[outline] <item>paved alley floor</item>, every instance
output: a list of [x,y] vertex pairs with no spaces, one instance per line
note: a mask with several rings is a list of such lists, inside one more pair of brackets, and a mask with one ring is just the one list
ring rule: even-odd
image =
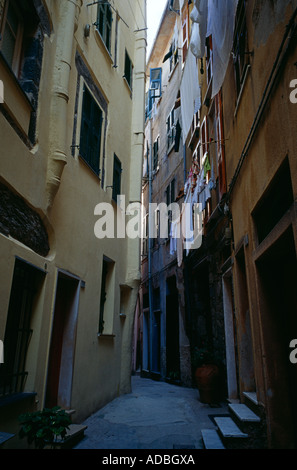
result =
[[214,429],[213,416],[227,414],[227,404],[223,403],[213,406],[202,404],[199,400],[199,394],[197,389],[191,389],[133,376],[132,381],[132,393],[119,397],[90,417],[83,424],[88,426],[85,432],[85,437],[74,449],[202,449],[201,429],[207,428]]

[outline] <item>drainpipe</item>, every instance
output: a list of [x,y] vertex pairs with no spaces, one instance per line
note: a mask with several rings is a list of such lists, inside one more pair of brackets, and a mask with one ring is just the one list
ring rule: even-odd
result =
[[153,229],[152,225],[153,221],[152,206],[152,193],[153,171],[153,140],[152,123],[152,119],[150,116],[150,141],[149,164],[149,213],[148,222],[149,226],[148,235],[149,244],[148,251],[148,264],[149,286],[149,310],[150,314],[149,329],[149,371],[152,372],[153,358],[153,296],[152,273],[152,237]]
[[74,42],[74,37],[78,24],[78,19],[83,0],[64,0],[57,2],[58,13],[57,18],[55,63],[53,70],[51,95],[49,133],[49,150],[47,174],[46,187],[46,197],[47,211],[51,208],[59,188],[64,167],[67,162],[67,157],[69,150],[67,146],[67,120],[69,96],[69,90],[71,66]]

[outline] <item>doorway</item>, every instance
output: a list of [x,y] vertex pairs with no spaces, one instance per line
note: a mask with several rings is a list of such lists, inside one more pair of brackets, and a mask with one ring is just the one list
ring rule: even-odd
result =
[[222,280],[223,288],[224,319],[225,332],[226,354],[227,378],[228,399],[237,399],[239,395],[239,385],[238,381],[239,374],[237,338],[237,329],[235,313],[234,296],[232,269],[230,268],[223,276]]
[[296,426],[297,418],[297,406],[296,402],[297,390],[297,376],[296,365],[290,363],[289,356],[290,352],[289,345],[291,340],[297,338],[297,265],[295,245],[292,227],[290,226],[283,234],[264,254],[257,262],[257,269],[259,288],[259,294],[261,301],[261,314],[264,344],[265,360],[264,364],[267,383],[267,404],[269,424],[271,431],[271,444],[273,448],[297,448]]
[[71,408],[71,396],[75,348],[77,319],[78,313],[79,295],[80,281],[66,273],[59,271],[58,276],[54,312],[48,370],[45,406],[49,408],[56,406],[60,406],[66,409]]
[[175,275],[167,280],[166,312],[166,371],[167,377],[180,378],[180,359],[179,336],[179,312],[178,291],[176,285],[176,280]]

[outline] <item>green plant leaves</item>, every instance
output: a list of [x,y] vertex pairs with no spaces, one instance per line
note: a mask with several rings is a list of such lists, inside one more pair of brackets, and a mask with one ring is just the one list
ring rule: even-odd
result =
[[64,440],[71,423],[71,418],[66,412],[59,407],[55,407],[51,409],[44,408],[44,410],[30,413],[26,413],[19,416],[19,421],[21,425],[21,428],[19,432],[19,438],[25,438],[26,436],[29,446],[34,442],[36,449],[42,449],[47,445],[51,445],[53,448],[57,443],[58,439]]

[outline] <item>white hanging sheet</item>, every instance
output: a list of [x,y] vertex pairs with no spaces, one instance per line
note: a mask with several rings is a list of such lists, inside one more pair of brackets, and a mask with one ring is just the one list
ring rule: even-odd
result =
[[198,79],[198,67],[196,61],[196,59],[193,54],[189,53],[187,55],[186,62],[184,67],[180,90],[181,96],[181,113],[182,117],[183,139],[184,144],[187,136],[191,126],[194,114],[194,110],[201,107],[201,92]]
[[213,73],[212,96],[213,97],[219,92],[223,83],[229,62],[233,44],[233,40],[235,21],[238,0],[208,0],[208,24],[207,35],[212,35],[213,51]]

